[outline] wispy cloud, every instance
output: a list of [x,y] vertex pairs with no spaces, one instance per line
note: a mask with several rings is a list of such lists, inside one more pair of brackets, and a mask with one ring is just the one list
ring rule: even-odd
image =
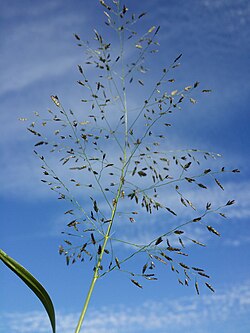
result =
[[[79,56],[74,53],[74,48],[68,48],[69,37],[68,34],[72,34],[71,30],[84,23],[84,17],[80,19],[77,15],[68,13],[66,20],[64,14],[55,11],[56,15],[47,14],[42,12],[46,9],[42,7],[40,13],[40,6],[33,7],[32,15],[28,15],[22,20],[16,20],[14,28],[10,28],[7,22],[8,34],[2,38],[2,45],[0,69],[2,74],[2,79],[0,85],[0,93],[4,94],[11,91],[17,91],[34,83],[45,78],[48,79],[65,73],[79,60]],[[34,17],[35,11],[41,14],[36,18]],[[66,31],[66,34],[60,34],[59,31]],[[55,44],[55,35],[57,37]],[[11,18],[9,23],[11,26]]]
[[[221,45],[217,45],[217,50],[224,52],[232,46],[239,45],[240,41],[241,40],[249,37],[249,29],[244,29],[249,23],[249,17],[250,9],[249,2],[245,0],[240,0],[236,3],[232,0],[202,0],[200,1],[193,1],[191,3],[183,3],[180,12],[178,2],[174,5],[168,7],[166,6],[164,11],[161,6],[154,6],[153,15],[155,15],[157,22],[157,17],[166,14],[168,18],[163,22],[164,31],[166,31],[166,37],[173,37],[179,36],[181,39],[175,38],[175,43],[182,43],[183,31],[189,33],[191,38],[195,36],[197,37],[206,34],[205,39],[210,42],[221,41]],[[198,37],[193,39],[195,49],[198,45]],[[242,33],[240,37],[231,39],[232,35],[236,37],[240,30]],[[191,23],[193,19],[199,25],[200,29],[197,31],[197,25]],[[206,25],[202,21],[205,17],[210,18],[210,22],[206,20]],[[209,51],[209,44],[203,51],[200,49],[201,52]],[[178,25],[174,24],[174,20],[178,20],[179,24]],[[216,30],[221,26],[221,30]]]
[[4,20],[17,19],[23,16],[30,17],[30,18],[39,16],[43,14],[49,14],[50,12],[54,12],[55,14],[55,10],[58,9],[58,2],[55,0],[50,0],[49,2],[45,2],[37,3],[33,6],[21,5],[19,5],[17,1],[14,6],[4,6],[4,4],[1,8],[0,17]]
[[[236,331],[245,333],[243,325],[250,322],[248,318],[250,311],[250,281],[245,282],[216,291],[216,294],[210,295],[186,297],[181,297],[177,299],[165,299],[156,301],[149,300],[139,305],[131,306],[119,304],[109,307],[103,307],[99,310],[95,309],[90,309],[85,322],[85,330],[90,333],[100,332],[105,333],[128,332],[132,333],[139,332],[166,332],[166,326],[169,333],[190,332],[196,333],[201,332],[208,333],[215,332],[226,331],[232,333]],[[49,325],[48,320],[43,312],[36,311],[27,313],[2,313],[1,315],[3,332],[24,333],[41,333],[49,331]],[[78,315],[77,313],[69,313],[62,311],[57,313],[57,331],[63,333],[68,333],[73,331]]]
[[224,241],[224,245],[232,247],[238,247],[244,245],[242,246],[249,244],[250,242],[250,238],[249,236],[245,236],[241,235],[240,236],[236,236],[233,238],[229,238]]

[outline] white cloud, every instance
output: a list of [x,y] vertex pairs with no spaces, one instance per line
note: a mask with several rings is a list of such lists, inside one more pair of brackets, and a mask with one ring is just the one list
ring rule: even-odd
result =
[[36,17],[40,15],[45,13],[47,14],[52,11],[55,12],[55,11],[58,7],[58,1],[56,0],[49,0],[51,1],[42,2],[38,2],[37,1],[35,5],[29,6],[25,5],[25,1],[23,1],[23,5],[18,4],[18,1],[13,1],[14,5],[10,6],[6,5],[6,6],[3,5],[0,12],[0,17],[5,20],[20,18],[20,16],[24,15],[27,17]]
[[[37,19],[31,19],[28,17],[24,20],[10,27],[6,25],[7,34],[2,40],[1,62],[0,67],[2,75],[2,79],[0,83],[0,93],[2,94],[13,91],[17,91],[32,84],[41,79],[53,77],[64,74],[75,65],[80,56],[74,52],[75,48],[68,48],[69,32],[72,37],[72,31],[79,23],[84,24],[84,17],[79,18],[77,15],[68,13],[66,20],[63,14],[58,14],[54,16],[44,16],[40,15]],[[58,33],[64,30],[64,34]],[[39,7],[36,8],[39,12]]]
[[[149,300],[139,305],[131,306],[120,304],[109,307],[103,307],[99,309],[89,309],[84,326],[85,330],[89,333],[105,333],[128,332],[132,333],[147,332],[166,332],[166,326],[169,333],[189,332],[196,333],[200,332],[209,333],[218,331],[222,328],[229,333],[237,331],[241,332],[241,325],[246,322],[250,311],[250,282],[246,281],[243,283],[231,286],[218,291],[212,295],[206,295],[187,297],[180,297],[177,299],[162,299],[161,301]],[[43,312],[34,311],[27,313],[1,313],[2,324],[5,332],[22,333],[42,333],[50,330],[48,320]],[[78,313],[68,313],[64,311],[57,313],[57,331],[61,333],[68,333],[73,331],[78,317]]]
[[[220,50],[224,51],[231,45],[239,45],[240,40],[248,35],[249,37],[249,29],[245,29],[249,21],[250,6],[248,0],[239,0],[236,2],[233,0],[203,0],[199,1],[191,1],[191,3],[184,3],[180,11],[178,11],[179,6],[164,6],[163,11],[161,6],[154,6],[151,17],[153,14],[157,18],[157,14],[164,14],[168,9],[169,15],[168,20],[164,20],[164,26],[169,28],[164,30],[166,31],[166,36],[173,37],[173,33],[177,36],[182,36],[183,28],[191,34],[196,34],[198,35],[207,32],[208,35],[211,35],[211,31],[213,30],[212,37],[218,41],[220,40],[222,45],[216,45]],[[200,23],[200,31],[195,31],[196,26],[191,24],[193,19]],[[234,36],[241,31],[242,34],[233,40],[231,40],[230,32]],[[203,25],[201,21],[205,17],[209,17],[210,21]],[[180,23],[176,28],[176,24],[172,24],[176,18]],[[230,44],[225,43],[225,39],[230,40]],[[195,45],[199,40],[194,39]],[[221,27],[220,32],[217,28]],[[224,32],[228,33],[227,37]],[[207,47],[206,51],[210,51]],[[208,28],[213,29],[208,31]]]
[[224,241],[224,245],[232,247],[236,247],[243,246],[250,243],[250,237],[241,235],[240,236],[236,236],[233,238],[229,238]]

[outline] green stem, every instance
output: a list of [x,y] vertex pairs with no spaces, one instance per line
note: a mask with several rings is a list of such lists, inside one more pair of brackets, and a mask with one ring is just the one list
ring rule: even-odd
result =
[[[98,259],[94,269],[94,273],[82,311],[76,328],[75,333],[79,333],[81,329],[84,318],[93,292],[94,288],[96,282],[99,277],[99,271],[101,264],[105,248],[110,237],[110,235],[117,208],[118,202],[121,195],[122,190],[124,183],[125,168],[127,163],[127,156],[126,149],[127,143],[128,125],[126,99],[125,85],[124,78],[123,52],[123,45],[124,41],[120,33],[121,52],[122,64],[122,80],[124,104],[125,122],[125,143],[123,151],[123,166],[121,170],[120,182],[117,190],[115,198],[114,197],[110,221],[107,229]],[[120,10],[120,1],[117,2],[118,14]],[[120,146],[119,142],[117,141],[118,145]]]
[[99,277],[98,273],[101,265],[103,255],[109,238],[117,207],[117,203],[119,199],[121,192],[123,184],[123,177],[124,169],[122,169],[122,174],[119,186],[117,192],[117,194],[114,200],[114,203],[111,215],[111,218],[104,239],[101,251],[96,265],[95,268],[93,276],[89,289],[83,308],[76,328],[75,333],[79,333],[86,313],[93,291],[96,282]]
[[94,287],[98,277],[96,275],[96,269],[95,272],[93,276],[89,290],[85,301],[84,306],[81,313],[77,326],[75,330],[75,333],[79,333],[85,316],[89,303]]

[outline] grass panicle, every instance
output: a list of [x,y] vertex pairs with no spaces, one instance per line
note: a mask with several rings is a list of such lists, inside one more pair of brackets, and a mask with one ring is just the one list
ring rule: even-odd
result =
[[[93,42],[83,41],[79,33],[74,34],[77,46],[85,50],[85,60],[76,66],[80,77],[76,84],[82,91],[81,105],[75,110],[67,110],[63,105],[63,97],[55,95],[51,95],[52,105],[46,117],[36,113],[35,118],[27,130],[36,137],[35,153],[41,161],[43,177],[42,182],[48,185],[51,190],[57,193],[59,200],[67,201],[70,207],[65,212],[66,228],[63,232],[64,240],[58,252],[65,257],[67,266],[76,262],[91,261],[93,268],[93,279],[75,332],[79,333],[95,284],[97,280],[116,270],[127,275],[135,286],[143,288],[143,280],[157,281],[157,265],[164,265],[166,269],[175,274],[178,282],[184,286],[192,285],[199,295],[201,282],[214,293],[214,289],[207,281],[210,277],[203,269],[192,266],[189,256],[190,249],[188,245],[192,244],[201,247],[207,246],[191,236],[186,230],[194,225],[220,237],[219,232],[209,224],[212,218],[226,217],[223,212],[226,207],[235,203],[233,199],[221,206],[217,206],[212,202],[207,202],[203,208],[191,198],[190,194],[209,190],[215,183],[220,191],[225,189],[218,178],[229,172],[238,173],[239,169],[229,170],[212,165],[221,155],[195,148],[174,150],[169,149],[168,134],[174,114],[178,115],[181,109],[196,105],[199,93],[210,93],[209,89],[200,88],[200,83],[197,81],[180,88],[174,77],[175,70],[180,66],[181,54],[176,57],[169,66],[163,68],[153,84],[146,56],[151,59],[159,50],[157,38],[160,28],[156,26],[148,27],[141,36],[136,31],[136,26],[147,13],[131,14],[129,9],[119,1],[99,1],[104,10],[105,24],[109,32],[103,29],[102,34],[95,29],[93,33]],[[139,244],[129,240],[115,237],[117,219],[131,222],[129,227],[133,228],[140,219],[148,223],[154,218],[168,221],[165,226],[166,230],[150,240]],[[164,191],[174,194],[180,207],[188,211],[189,220],[182,216],[165,196]],[[115,243],[126,245],[130,252],[125,258],[117,254]],[[138,257],[138,271],[131,271],[129,261]],[[133,102],[135,90],[137,95],[136,103]]]

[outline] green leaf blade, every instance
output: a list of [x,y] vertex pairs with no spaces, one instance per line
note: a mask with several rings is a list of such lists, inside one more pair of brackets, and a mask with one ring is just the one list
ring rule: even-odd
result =
[[53,304],[47,292],[41,284],[35,279],[33,275],[17,262],[14,259],[7,255],[4,251],[0,249],[0,260],[18,276],[36,295],[39,298],[43,305],[49,317],[53,333],[57,333],[56,332],[55,313]]

